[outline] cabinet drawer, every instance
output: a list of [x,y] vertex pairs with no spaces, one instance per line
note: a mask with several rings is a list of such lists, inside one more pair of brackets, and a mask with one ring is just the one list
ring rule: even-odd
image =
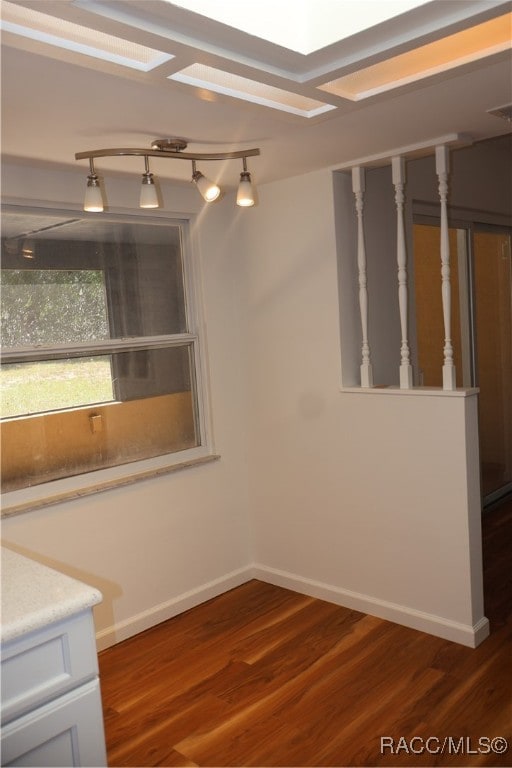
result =
[[92,610],[89,610],[15,639],[3,645],[1,663],[2,725],[32,709],[45,703],[78,685],[95,677],[98,671]]
[[64,767],[79,766],[106,766],[106,759],[99,681],[95,679],[7,725],[2,730],[1,740],[2,766]]

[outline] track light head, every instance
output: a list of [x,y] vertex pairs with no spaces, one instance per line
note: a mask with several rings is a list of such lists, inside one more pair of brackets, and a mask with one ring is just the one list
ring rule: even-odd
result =
[[95,172],[93,160],[92,158],[89,159],[90,167],[90,172],[87,178],[87,184],[84,202],[84,210],[91,212],[102,212],[104,209],[99,179]]
[[254,195],[250,173],[245,171],[240,174],[240,180],[237,193],[237,205],[241,207],[251,207],[255,204]]
[[91,212],[102,212],[104,209],[102,195],[98,177],[95,173],[87,176],[87,185],[84,203],[84,210]]
[[159,203],[153,175],[149,169],[149,162],[147,157],[145,157],[145,171],[142,177],[142,184],[140,194],[139,208],[150,209],[159,207]]
[[255,203],[254,192],[250,174],[248,171],[246,157],[243,157],[243,170],[240,175],[240,180],[237,193],[237,205],[241,207],[252,207]]
[[193,167],[192,181],[196,184],[198,190],[206,202],[212,202],[218,198],[220,194],[220,188],[213,182],[208,179],[200,172],[196,170],[195,161],[192,161]]
[[152,173],[144,173],[142,179],[142,183],[140,195],[139,207],[145,209],[158,208],[159,204],[155,184]]

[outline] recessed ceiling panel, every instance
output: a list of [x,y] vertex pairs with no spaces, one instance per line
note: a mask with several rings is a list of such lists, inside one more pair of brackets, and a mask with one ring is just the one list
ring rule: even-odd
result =
[[5,1],[2,4],[2,16],[0,28],[9,33],[96,58],[146,72],[173,58],[172,55],[110,35],[46,14]]
[[431,76],[496,53],[510,49],[511,45],[512,14],[505,14],[494,19],[381,62],[319,86],[319,89],[343,98],[357,101],[400,86]]
[[343,0],[261,0],[252,3],[233,0],[165,0],[170,3],[293,51],[307,55],[413,9],[426,3],[428,0]]
[[274,87],[218,69],[196,63],[170,76],[169,79],[230,96],[304,117],[313,117],[334,109],[333,105],[319,101],[288,91]]

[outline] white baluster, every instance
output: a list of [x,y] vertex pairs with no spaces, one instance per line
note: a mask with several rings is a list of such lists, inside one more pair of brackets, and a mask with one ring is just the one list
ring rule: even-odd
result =
[[357,254],[358,262],[359,298],[362,334],[362,363],[360,367],[361,375],[361,387],[368,388],[373,387],[373,376],[368,338],[368,296],[367,285],[366,256],[364,235],[363,216],[365,183],[364,168],[355,166],[352,170],[352,186],[355,197],[355,205],[357,214],[358,234]]
[[408,300],[407,277],[407,258],[405,238],[404,211],[405,197],[404,193],[405,181],[405,160],[402,156],[392,157],[392,179],[395,190],[395,198],[397,213],[397,253],[398,275],[398,292],[401,334],[400,388],[409,390],[413,385],[412,367],[410,363],[410,352],[408,338]]
[[443,383],[443,390],[454,390],[456,386],[456,373],[453,358],[453,349],[451,337],[451,295],[449,236],[447,207],[448,187],[449,157],[447,145],[436,146],[436,171],[439,183],[439,191],[441,211],[440,252],[441,257],[442,301],[445,338],[444,342]]

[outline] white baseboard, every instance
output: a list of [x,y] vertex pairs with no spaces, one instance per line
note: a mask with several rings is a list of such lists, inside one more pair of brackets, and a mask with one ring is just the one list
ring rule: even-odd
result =
[[253,578],[300,593],[381,618],[414,629],[473,648],[477,647],[489,634],[489,622],[484,616],[474,625],[461,624],[439,616],[417,611],[408,607],[374,598],[370,596],[337,587],[259,564],[254,564],[232,572],[155,606],[130,618],[98,632],[96,638],[98,650],[102,650],[154,626],[244,583]]
[[487,618],[483,617],[474,625],[461,624],[436,615],[429,614],[400,605],[305,578],[259,564],[253,564],[252,573],[254,578],[313,597],[368,614],[414,629],[473,648],[477,647],[489,634],[489,623]]
[[96,635],[96,644],[99,651],[103,650],[192,608],[248,581],[254,576],[250,566],[232,572],[171,599],[150,608],[125,620],[99,631]]

